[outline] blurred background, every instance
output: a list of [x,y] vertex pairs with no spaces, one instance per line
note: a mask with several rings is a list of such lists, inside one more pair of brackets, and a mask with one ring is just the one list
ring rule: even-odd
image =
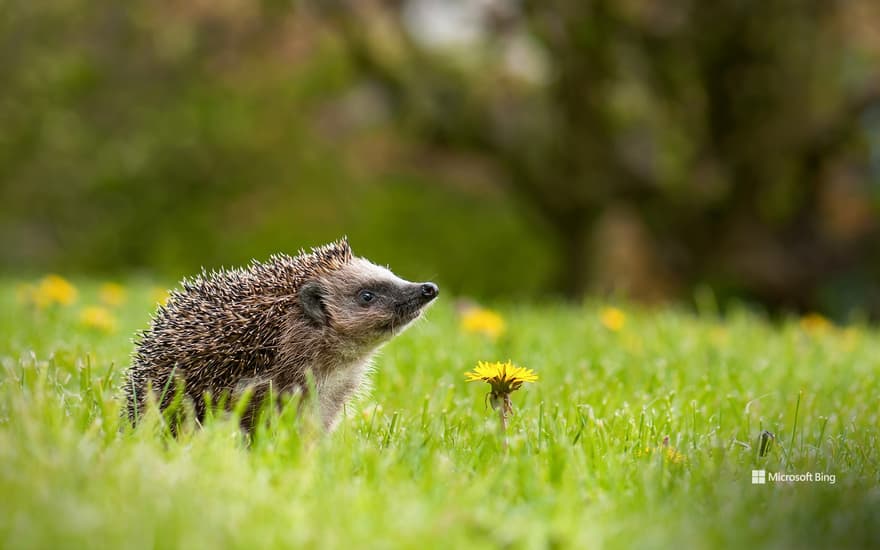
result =
[[609,294],[652,303],[692,302],[699,296],[750,302],[771,311],[818,311],[841,319],[855,311],[880,316],[880,3],[873,0],[431,0],[294,2],[290,0],[0,0],[0,272],[14,277],[49,272],[103,276],[147,275],[172,281],[205,267],[228,266],[349,236],[355,251],[414,279],[434,278],[455,293],[487,299],[570,299]]

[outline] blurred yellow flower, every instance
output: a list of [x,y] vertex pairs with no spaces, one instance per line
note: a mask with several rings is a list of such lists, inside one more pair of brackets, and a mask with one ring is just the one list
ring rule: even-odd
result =
[[809,333],[816,334],[826,332],[832,328],[833,328],[833,324],[825,317],[820,314],[813,312],[801,317],[799,324],[802,330]]
[[170,297],[170,291],[162,287],[157,287],[152,288],[150,295],[152,301],[159,305],[166,305]]
[[858,327],[848,326],[842,332],[844,347],[847,351],[851,351],[854,347],[862,341],[863,337],[863,333]]
[[665,448],[665,458],[666,460],[675,464],[681,464],[687,461],[687,457],[676,449],[670,446]]
[[99,289],[99,298],[102,303],[108,306],[113,307],[120,306],[126,301],[127,295],[126,289],[121,284],[113,282],[105,282]]
[[612,307],[605,307],[600,313],[600,321],[607,329],[616,332],[622,330],[625,325],[626,320],[626,316],[620,309]]
[[116,319],[108,309],[98,306],[89,306],[82,309],[80,313],[79,320],[83,326],[105,332],[113,332],[116,328]]
[[506,331],[506,325],[504,319],[496,312],[491,310],[478,307],[473,307],[466,310],[462,315],[461,322],[461,326],[464,331],[470,333],[481,333],[495,340]]
[[78,294],[77,289],[68,281],[59,275],[49,274],[44,277],[34,285],[27,285],[19,288],[19,298],[36,306],[37,308],[42,309],[58,304],[59,305],[68,306],[72,304],[76,301]]
[[673,447],[664,445],[664,446],[653,447],[647,446],[643,450],[639,449],[635,453],[636,458],[643,458],[660,455],[668,462],[675,464],[682,464],[686,462],[688,457]]

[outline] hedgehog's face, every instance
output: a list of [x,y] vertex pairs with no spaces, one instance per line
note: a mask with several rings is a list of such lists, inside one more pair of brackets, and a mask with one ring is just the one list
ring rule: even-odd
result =
[[378,345],[404,330],[438,295],[438,287],[433,283],[412,283],[399,278],[387,269],[375,265],[361,258],[353,258],[345,266],[312,282],[305,284],[300,291],[300,301],[307,316],[314,322],[330,329],[351,342],[366,347]]

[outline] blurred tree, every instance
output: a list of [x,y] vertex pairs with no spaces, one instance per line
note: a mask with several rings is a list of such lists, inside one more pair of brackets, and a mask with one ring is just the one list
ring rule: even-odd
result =
[[[867,174],[866,112],[880,105],[880,74],[876,69],[879,48],[862,40],[880,21],[875,3],[814,0],[720,0],[715,2],[627,0],[587,0],[432,2],[427,0],[358,2],[342,0],[317,4],[339,30],[356,68],[385,90],[390,106],[406,131],[437,146],[480,152],[503,168],[504,182],[555,235],[563,254],[561,289],[571,297],[583,295],[595,270],[592,233],[608,207],[623,208],[645,231],[657,274],[670,274],[685,289],[707,282],[781,307],[822,308],[826,286],[861,280],[860,301],[876,297],[880,272],[877,176]],[[450,25],[444,14],[453,4],[467,11]]]
[[[432,172],[402,175],[379,169],[388,150],[402,146],[366,87],[352,86],[352,71],[342,48],[328,37],[327,25],[289,0],[40,0],[0,0],[0,250],[0,276],[46,270],[111,275],[140,271],[175,279],[200,269],[239,264],[280,251],[290,252],[349,234],[357,252],[388,264],[410,278],[436,278],[446,290],[482,296],[536,296],[546,287],[553,256],[542,247],[543,234],[529,230],[515,214],[509,197],[492,189],[477,192],[455,188]],[[520,246],[513,252],[497,248],[497,242],[513,240]],[[529,273],[515,273],[528,260]]]
[[[252,67],[240,62],[276,48],[286,20],[275,17],[277,2],[174,3],[137,0],[123,3],[104,0],[49,0],[37,2],[13,1],[0,2],[0,59],[4,82],[0,95],[0,239],[4,262],[19,266],[46,262],[62,268],[69,261],[90,269],[112,269],[115,265],[144,266],[154,242],[194,241],[210,229],[209,212],[247,191],[246,177],[279,178],[268,159],[300,127],[294,124],[283,138],[253,130],[268,118],[280,119],[288,111],[261,112],[252,102],[260,96],[253,88],[280,88],[278,74],[290,74],[290,61],[276,64],[284,71],[268,69],[260,82],[235,77]],[[202,246],[217,246],[217,242],[203,238]]]

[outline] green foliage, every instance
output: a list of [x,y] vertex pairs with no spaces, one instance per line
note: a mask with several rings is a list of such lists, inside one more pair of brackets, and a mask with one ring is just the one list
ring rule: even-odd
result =
[[[320,25],[269,2],[181,8],[145,0],[120,4],[103,0],[47,1],[36,6],[12,1],[0,21],[0,33],[10,48],[0,48],[4,77],[0,105],[0,271],[13,272],[67,271],[114,274],[141,271],[176,279],[205,267],[240,264],[278,252],[292,253],[348,234],[357,252],[394,265],[401,273],[436,278],[447,287],[485,295],[543,292],[553,275],[554,250],[544,245],[543,229],[528,227],[511,199],[500,194],[454,190],[440,177],[400,172],[361,173],[365,155],[351,160],[350,146],[321,135],[322,120],[338,118],[339,102],[353,82],[345,55],[322,35]],[[380,128],[367,133],[367,140],[388,140]],[[291,31],[303,44],[289,45]]]
[[[326,10],[340,32],[360,73],[383,84],[401,126],[417,139],[439,148],[464,150],[494,160],[508,189],[552,230],[548,234],[559,245],[560,289],[576,299],[597,288],[596,272],[606,268],[598,235],[610,212],[625,211],[629,222],[621,232],[639,236],[622,245],[641,260],[640,270],[629,264],[610,268],[620,274],[607,286],[647,297],[656,289],[623,283],[637,277],[649,282],[664,279],[687,293],[702,284],[731,288],[740,297],[755,297],[774,308],[840,310],[858,307],[880,313],[875,280],[880,272],[876,243],[880,241],[876,187],[879,174],[868,171],[877,147],[874,111],[880,104],[880,77],[876,70],[880,47],[863,29],[876,27],[880,17],[875,3],[772,0],[663,1],[555,0],[494,3],[483,12],[486,22],[478,39],[440,46],[412,31],[409,2],[374,5],[344,0]],[[842,284],[858,284],[859,304],[830,290]]]
[[[130,334],[146,324],[153,298],[147,284],[130,284],[127,303],[114,309],[118,331],[107,334],[80,325],[79,307],[99,301],[97,284],[83,280],[76,305],[34,312],[17,302],[15,284],[0,284],[0,538],[6,547],[288,547],[292,546],[477,547],[872,547],[880,544],[877,382],[878,333],[861,325],[838,329],[817,318],[774,325],[753,314],[737,312],[724,319],[665,310],[625,309],[625,323],[615,332],[602,326],[599,304],[503,308],[509,330],[497,342],[462,332],[448,298],[430,310],[427,319],[387,346],[378,359],[374,392],[331,436],[315,437],[287,415],[269,424],[247,446],[232,419],[219,418],[169,439],[153,413],[137,430],[120,430],[117,390],[131,350]],[[463,380],[477,360],[509,359],[538,371],[541,381],[515,393],[509,455],[502,450],[494,414],[485,408],[483,386]],[[835,473],[836,484],[751,485],[751,470]],[[758,456],[758,438],[763,429],[777,434],[766,457]],[[674,448],[684,458],[671,460],[667,449]]]
[[[877,313],[878,233],[877,154],[877,43],[871,30],[880,16],[868,0],[846,3],[726,0],[717,2],[571,1],[490,3],[479,38],[466,49],[429,48],[400,15],[413,3],[232,1],[0,0],[0,272],[10,274],[55,271],[114,274],[144,271],[169,278],[322,243],[348,233],[356,249],[415,276],[436,276],[445,287],[487,297],[621,291],[638,298],[685,297],[701,285],[780,308],[817,309],[844,317],[853,308]],[[615,226],[623,241],[603,237],[614,212],[624,212],[627,222]]]

